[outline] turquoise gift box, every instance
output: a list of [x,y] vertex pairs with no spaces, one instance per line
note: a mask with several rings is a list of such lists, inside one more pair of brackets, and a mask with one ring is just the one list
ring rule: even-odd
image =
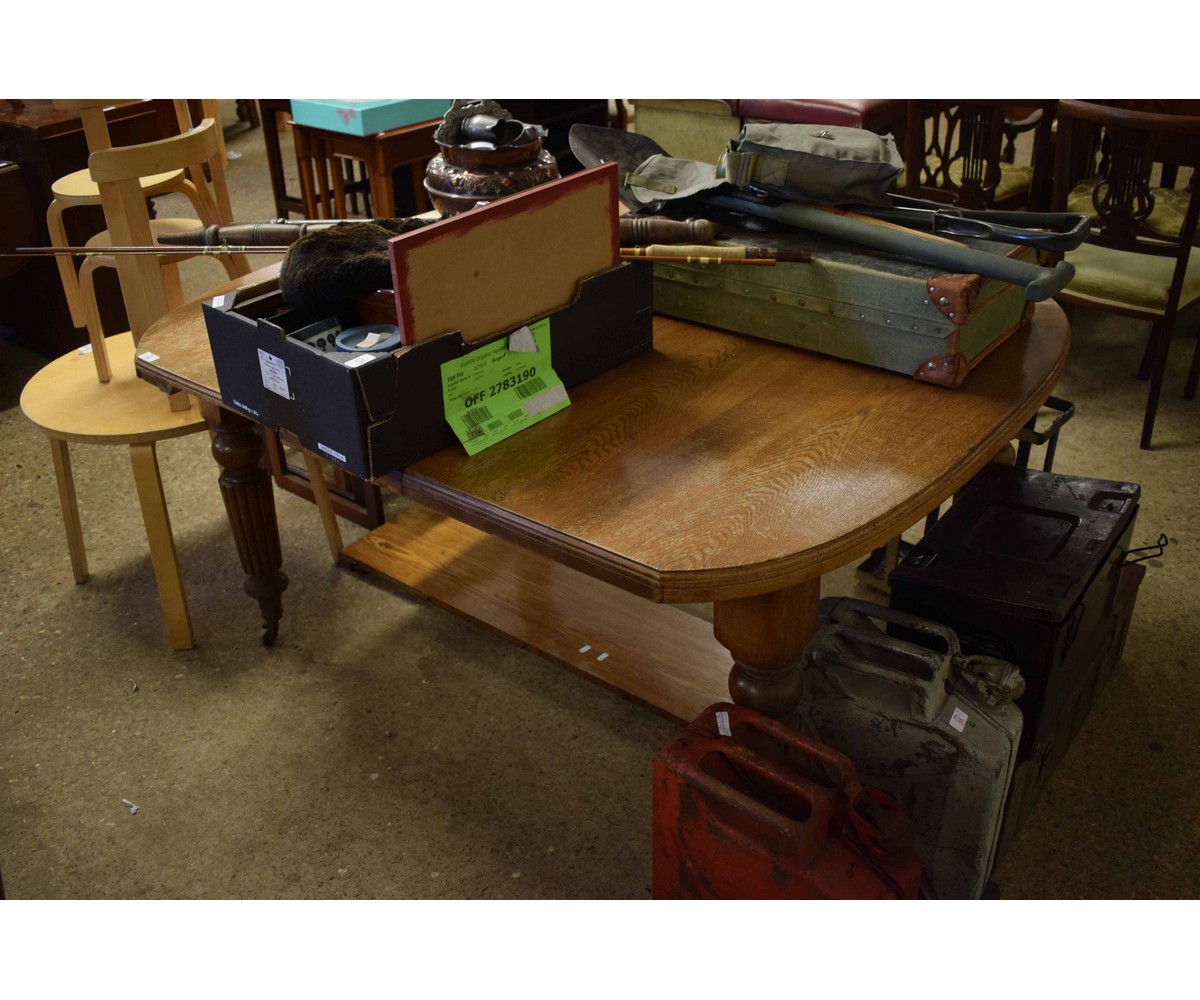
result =
[[453,102],[449,99],[360,100],[319,99],[290,99],[293,123],[328,130],[364,136],[415,123],[442,118]]

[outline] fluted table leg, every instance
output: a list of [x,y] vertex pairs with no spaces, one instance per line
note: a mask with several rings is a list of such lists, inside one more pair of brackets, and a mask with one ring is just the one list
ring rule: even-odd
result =
[[233,411],[205,402],[201,409],[213,433],[212,453],[222,470],[219,483],[242,567],[246,575],[245,592],[259,603],[263,617],[262,642],[270,646],[276,639],[282,611],[281,595],[288,585],[287,576],[281,571],[282,557],[271,479],[266,463],[263,442],[253,422]]

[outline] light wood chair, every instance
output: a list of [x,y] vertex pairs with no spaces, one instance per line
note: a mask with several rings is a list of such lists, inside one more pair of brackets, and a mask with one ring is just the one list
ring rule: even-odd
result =
[[[21,406],[26,416],[49,436],[75,581],[82,584],[89,574],[69,452],[69,444],[128,446],[170,645],[175,649],[191,648],[194,640],[156,454],[157,442],[205,430],[207,425],[193,401],[181,392],[168,396],[135,375],[134,359],[141,334],[169,309],[167,287],[156,255],[115,255],[110,258],[116,266],[131,331],[92,339],[88,346],[52,361],[31,379],[22,393]],[[138,145],[96,150],[88,161],[114,245],[149,245],[151,225],[142,178],[166,174],[211,160],[219,147],[219,125],[207,118],[198,128],[171,138]],[[193,174],[192,184],[204,184],[203,171]]]
[[[234,221],[224,174],[224,142],[218,129],[218,151],[213,157],[220,169],[214,171],[212,163],[204,166],[209,182],[197,184],[193,177],[200,165],[190,165],[141,177],[139,181],[144,196],[149,198],[175,193],[185,196],[191,203],[198,217],[151,219],[150,232],[155,243],[160,235],[190,231],[202,225],[227,224]],[[72,207],[101,205],[99,188],[88,169],[65,175],[51,185],[53,199],[47,211],[47,224],[51,245],[68,246],[64,214]],[[80,329],[98,323],[94,291],[90,285],[97,267],[113,265],[112,258],[89,257],[77,274],[72,259],[61,255],[57,260],[61,280],[73,324]],[[57,100],[55,105],[79,112],[90,153],[112,148],[104,109],[114,101],[91,100]],[[183,258],[176,256],[161,260],[169,302],[173,307],[182,301],[177,265]],[[188,100],[174,101],[176,118],[180,133],[188,131],[193,125]],[[249,271],[244,258],[222,258],[222,263],[232,277]],[[88,239],[87,246],[97,248],[114,245],[106,229]],[[216,101],[203,99],[200,104],[206,117],[217,119]]]

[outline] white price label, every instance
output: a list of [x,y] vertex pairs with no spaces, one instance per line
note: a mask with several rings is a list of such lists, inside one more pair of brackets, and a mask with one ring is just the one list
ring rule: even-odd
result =
[[283,359],[258,348],[258,355],[263,387],[287,399],[291,398],[287,377],[287,367]]

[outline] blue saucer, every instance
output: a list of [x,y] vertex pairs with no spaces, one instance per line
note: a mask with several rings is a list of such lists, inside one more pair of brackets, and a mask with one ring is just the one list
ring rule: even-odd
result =
[[[398,327],[392,324],[367,324],[346,329],[336,335],[336,346],[340,351],[351,352],[376,352],[392,350],[400,346],[400,339]],[[376,334],[383,338],[368,349],[357,346],[370,334]]]

